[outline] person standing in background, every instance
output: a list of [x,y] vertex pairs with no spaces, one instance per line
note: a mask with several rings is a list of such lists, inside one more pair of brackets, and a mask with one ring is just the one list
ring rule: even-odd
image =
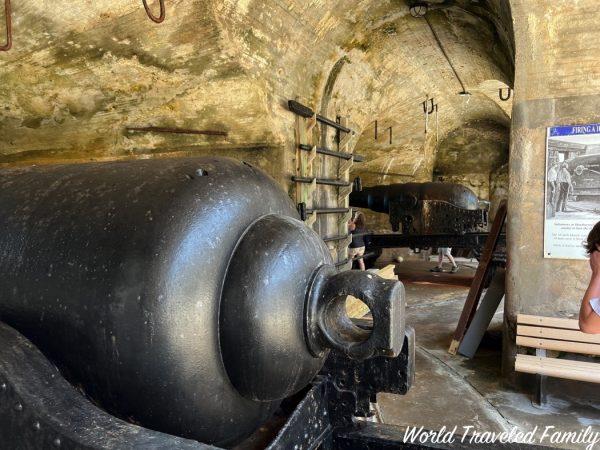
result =
[[557,176],[558,192],[558,196],[556,208],[556,212],[567,212],[567,207],[568,195],[572,190],[572,186],[571,177],[569,172],[567,163],[562,163],[558,172]]
[[362,257],[365,252],[365,246],[364,235],[366,232],[366,226],[364,216],[364,214],[360,212],[356,212],[348,224],[348,229],[352,236],[352,240],[349,246],[348,253],[349,258],[357,260],[360,270],[366,270],[364,260]]
[[454,259],[451,253],[451,247],[439,247],[438,250],[438,265],[430,270],[432,272],[443,272],[443,259],[445,255],[452,265],[450,273],[456,273],[459,269],[457,264]]
[[557,187],[558,165],[554,163],[550,168],[547,175],[547,188],[548,202],[552,207],[553,212],[556,208],[557,200]]

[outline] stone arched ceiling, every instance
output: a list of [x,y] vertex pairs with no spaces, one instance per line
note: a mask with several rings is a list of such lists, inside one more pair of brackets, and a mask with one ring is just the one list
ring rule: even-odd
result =
[[434,174],[454,175],[480,173],[489,174],[497,170],[508,162],[508,156],[509,136],[507,127],[499,123],[487,120],[479,120],[470,123],[466,123],[447,134],[443,141],[438,144],[434,170]]
[[[464,124],[483,120],[508,123],[507,109],[494,100],[498,86],[511,85],[512,73],[510,14],[501,0],[457,0],[453,8],[428,12],[427,21],[411,17],[405,0],[183,0],[167,2],[167,19],[157,26],[146,17],[141,0],[56,0],[52,3],[33,0],[13,1],[14,47],[10,52],[0,53],[0,94],[5,101],[0,112],[0,163],[8,164],[64,160],[137,157],[176,152],[191,154],[210,152],[248,159],[266,168],[285,185],[294,167],[294,116],[284,107],[288,99],[296,98],[329,116],[347,115],[356,131],[356,148],[368,161],[356,169],[368,179],[370,172],[410,173],[424,179],[431,175],[435,164],[436,144]],[[224,130],[228,137],[126,133],[124,127],[149,125]],[[428,94],[440,105],[437,138],[431,132],[425,137],[421,103]],[[473,94],[466,105],[457,94],[461,88],[434,38],[433,27],[466,87]],[[373,140],[373,123],[376,118],[382,129],[393,126],[393,146]]]
[[[347,78],[356,78],[358,73],[366,73],[362,81],[375,94],[371,96],[372,109],[366,112],[356,151],[367,156],[368,161],[354,170],[368,184],[396,182],[410,180],[429,180],[436,165],[437,150],[446,140],[446,136],[472,124],[493,122],[504,128],[502,156],[507,157],[511,102],[500,102],[498,90],[511,84],[511,74],[506,72],[510,66],[502,49],[490,44],[497,41],[495,28],[487,21],[465,9],[457,7],[428,13],[427,19],[411,17],[408,13],[396,15],[378,25],[370,36],[372,41],[365,55],[356,55],[353,60],[368,59],[370,72],[349,73]],[[427,134],[422,102],[431,97],[438,106],[438,118],[435,113],[427,117]],[[470,137],[487,141],[496,137],[486,135],[487,129]],[[365,102],[357,102],[353,116],[358,118]],[[345,89],[340,89],[335,95],[343,102]],[[453,166],[454,172],[467,170],[458,163]],[[388,127],[392,127],[392,144],[389,143]],[[375,120],[377,120],[378,137],[375,141]],[[472,95],[458,95],[464,89]],[[453,71],[452,65],[458,74],[460,81]],[[451,66],[443,52],[450,58]],[[490,146],[490,151],[500,150]]]

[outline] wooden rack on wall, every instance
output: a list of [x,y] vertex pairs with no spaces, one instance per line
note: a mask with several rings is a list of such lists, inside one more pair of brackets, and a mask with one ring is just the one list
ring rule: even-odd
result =
[[[296,114],[296,159],[295,176],[291,178],[296,185],[296,199],[302,218],[308,226],[314,227],[318,214],[337,214],[337,234],[333,236],[321,236],[327,244],[337,267],[342,268],[347,268],[351,262],[348,258],[348,247],[351,240],[347,224],[352,215],[352,211],[349,206],[349,198],[353,185],[350,181],[350,169],[355,161],[363,161],[364,158],[354,155],[350,144],[354,135],[353,131],[348,127],[348,119],[344,117],[337,122],[317,114],[311,109],[291,99],[288,103],[289,110]],[[336,158],[340,161],[336,172],[336,178],[329,179],[317,178],[314,167],[314,163],[317,155]],[[339,140],[338,151],[318,146],[319,132],[318,134],[318,123],[333,128],[339,133]],[[318,185],[328,185],[333,186],[338,190],[336,205],[315,205],[314,200]]]
[[[349,206],[349,197],[352,191],[352,185],[350,182],[350,170],[353,164],[353,159],[346,160],[341,160],[338,169],[338,179],[339,179],[349,184],[345,186],[338,187],[338,195],[337,199],[338,207],[346,208],[348,211],[340,216],[338,223],[338,231],[339,235],[347,234],[349,236],[344,240],[338,241],[338,262],[344,261],[348,260],[348,247],[352,239],[348,232],[348,222],[352,216],[352,211]],[[340,139],[339,148],[342,153],[352,154],[352,149],[349,144],[352,137],[352,132],[340,133]],[[344,117],[339,120],[342,126],[347,127],[348,119]]]

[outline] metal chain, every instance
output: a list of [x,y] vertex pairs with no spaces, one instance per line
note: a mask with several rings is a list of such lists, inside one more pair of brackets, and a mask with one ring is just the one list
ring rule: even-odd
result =
[[142,0],[146,12],[148,16],[153,22],[157,23],[161,23],[165,20],[166,12],[165,7],[164,0],[159,0],[160,8],[160,15],[157,17],[153,14],[149,7],[147,3],[147,0]]

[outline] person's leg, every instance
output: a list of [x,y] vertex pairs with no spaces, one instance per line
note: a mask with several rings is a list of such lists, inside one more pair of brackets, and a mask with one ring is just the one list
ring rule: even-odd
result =
[[453,257],[450,250],[449,250],[447,254],[447,256],[452,265],[451,272],[454,273],[458,271],[458,266]]
[[568,184],[566,183],[560,183],[559,202],[559,207],[558,211],[565,212],[566,208],[567,195],[568,191]]
[[361,271],[365,271],[366,269],[365,265],[364,260],[365,259],[361,258],[357,260],[359,261],[358,262],[359,268]]
[[556,206],[556,211],[558,211],[558,212],[562,211],[563,205],[563,183],[558,183],[558,192]]
[[443,250],[444,249],[440,248],[438,250],[438,263],[434,268],[430,269],[430,271],[435,272],[439,272],[442,270],[443,260]]
[[358,262],[359,268],[361,271],[365,271],[366,269],[364,259],[361,257],[364,256],[365,251],[365,247],[360,247],[358,252],[357,253],[359,257]]
[[457,266],[455,260],[450,252],[448,252],[447,255],[448,259],[454,268],[455,267]]
[[[348,248],[348,257],[353,263],[357,254],[357,248],[350,248],[352,247]],[[357,264],[359,264],[358,262],[357,260]],[[353,265],[355,264],[351,264]]]

